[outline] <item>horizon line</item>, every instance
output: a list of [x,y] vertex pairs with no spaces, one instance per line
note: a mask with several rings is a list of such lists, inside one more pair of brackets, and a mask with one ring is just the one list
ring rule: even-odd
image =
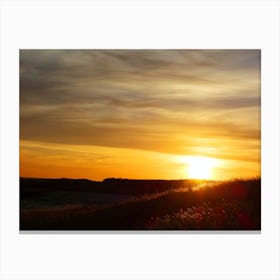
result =
[[157,178],[153,179],[135,178],[131,178],[113,177],[107,177],[102,180],[97,180],[85,178],[76,178],[56,177],[31,177],[27,177],[19,176],[19,179],[40,179],[59,180],[85,180],[95,182],[103,182],[108,179],[119,180],[131,180],[154,181],[185,181],[189,180],[196,181],[206,181],[210,182],[210,181],[214,182],[219,181],[224,181],[243,180],[260,180],[262,176],[254,176],[245,178],[239,177],[241,178],[235,177],[236,178],[223,179],[217,180],[219,179],[199,179],[195,178],[169,179],[161,179]]

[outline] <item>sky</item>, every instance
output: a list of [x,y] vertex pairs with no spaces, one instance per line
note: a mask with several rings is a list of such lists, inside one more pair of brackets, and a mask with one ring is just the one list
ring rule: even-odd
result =
[[260,50],[20,50],[20,177],[62,178],[87,178],[95,180],[102,180],[109,177],[143,179],[182,179],[194,177],[199,167],[208,169],[208,179],[246,178],[260,176]]

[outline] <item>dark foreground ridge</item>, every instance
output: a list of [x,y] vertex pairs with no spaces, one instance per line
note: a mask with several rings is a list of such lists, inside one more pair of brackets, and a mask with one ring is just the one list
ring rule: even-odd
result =
[[20,230],[261,230],[261,179],[245,180],[235,180],[223,182],[184,180],[134,180],[109,178],[99,182],[82,179],[78,180],[66,179],[42,179],[20,178]]

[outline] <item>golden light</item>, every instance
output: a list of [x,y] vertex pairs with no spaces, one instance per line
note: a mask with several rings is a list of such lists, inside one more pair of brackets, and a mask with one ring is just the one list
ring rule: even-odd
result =
[[212,179],[213,177],[213,168],[218,165],[217,164],[217,160],[216,159],[200,156],[196,156],[192,157],[189,157],[188,160],[187,173],[189,178],[194,179]]
[[220,160],[213,158],[201,156],[178,156],[176,162],[183,164],[184,164],[184,174],[187,174],[188,179],[214,179],[215,176],[214,171],[215,167],[219,166],[221,164]]

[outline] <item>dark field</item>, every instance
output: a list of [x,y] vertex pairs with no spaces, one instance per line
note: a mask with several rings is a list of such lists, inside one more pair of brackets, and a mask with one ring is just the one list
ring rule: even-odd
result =
[[145,180],[105,179],[102,183],[88,180],[56,179],[38,179],[20,178],[20,230],[261,230],[261,179],[247,180],[237,180],[222,182],[195,180]]

